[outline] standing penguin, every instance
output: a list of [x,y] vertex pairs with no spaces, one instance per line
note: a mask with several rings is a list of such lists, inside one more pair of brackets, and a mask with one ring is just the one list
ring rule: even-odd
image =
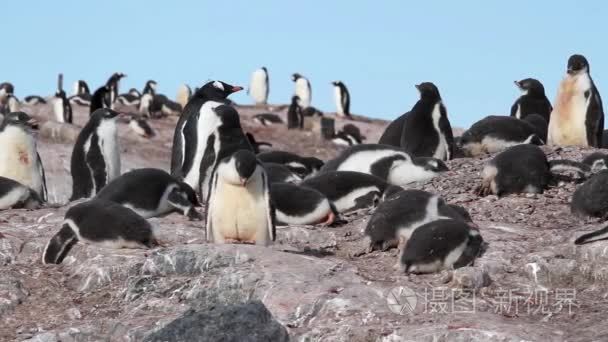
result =
[[172,148],[171,170],[171,174],[184,181],[194,189],[199,189],[200,167],[203,156],[207,148],[207,140],[220,123],[220,119],[212,109],[224,103],[229,95],[242,89],[241,87],[235,86],[219,81],[211,81],[206,84],[194,94],[182,112],[175,129]]
[[519,119],[525,119],[530,114],[537,114],[543,117],[547,123],[549,122],[552,109],[553,109],[550,102],[545,95],[545,90],[543,84],[538,80],[531,78],[513,82],[521,90],[522,94],[511,107],[511,115]]
[[89,109],[89,114],[91,115],[97,110],[103,108],[110,108],[109,95],[108,97],[109,90],[105,85],[98,88],[92,95],[90,104]]
[[336,105],[336,112],[337,116],[344,117],[351,117],[350,110],[350,95],[345,85],[340,81],[335,81],[331,83],[334,85],[334,97]]
[[14,180],[35,191],[43,201],[47,202],[47,192],[45,174],[43,165],[37,150],[37,143],[32,131],[36,121],[23,112],[9,113],[4,119],[0,125],[0,176]]
[[294,73],[292,76],[292,81],[295,82],[295,95],[298,96],[298,102],[301,108],[304,109],[308,108],[311,104],[312,97],[312,93],[310,84],[309,80],[298,73]]
[[58,88],[56,93],[53,105],[54,112],[56,121],[62,123],[72,123],[72,109],[71,105],[66,96],[66,94],[63,88],[63,75],[59,73],[58,80]]
[[91,103],[91,95],[90,90],[87,83],[83,80],[77,80],[74,85],[74,95],[70,96],[69,99],[70,103],[76,104],[81,106],[90,107]]
[[109,105],[111,109],[114,109],[115,102],[118,97],[119,91],[119,83],[121,79],[128,76],[124,74],[119,72],[116,72],[108,79],[105,85],[108,91],[106,95],[106,101]]
[[299,104],[300,101],[298,95],[293,95],[291,103],[288,109],[287,118],[287,123],[288,129],[302,129],[304,122],[304,117],[302,111],[302,109]]
[[260,245],[267,245],[276,239],[275,216],[275,210],[270,199],[270,186],[263,167],[252,152],[245,150],[241,150],[221,160],[213,174],[207,206],[206,233],[207,241],[218,243],[235,242],[254,243]]
[[401,147],[407,152],[416,157],[433,157],[442,160],[451,160],[453,155],[454,141],[451,126],[447,116],[447,110],[443,103],[439,92],[436,86],[430,82],[424,82],[415,86],[420,93],[420,99],[413,107],[404,126],[401,138]]
[[581,55],[572,55],[568,61],[567,74],[560,84],[554,107],[550,117],[548,135],[548,144],[560,146],[582,146],[601,147],[604,124],[604,115],[601,97],[590,75],[590,67],[586,58]]
[[266,67],[261,67],[260,69],[256,70],[252,73],[249,90],[248,92],[251,97],[256,105],[265,105],[267,102],[269,91],[269,78],[268,73]]
[[116,121],[118,113],[108,108],[103,108],[95,111],[78,136],[72,153],[71,162],[71,171],[73,182],[73,190],[70,201],[94,196],[109,182],[120,175],[120,158],[117,134]]
[[176,97],[176,102],[183,108],[185,107],[187,103],[190,99],[192,95],[192,91],[190,87],[186,84],[182,84],[178,89],[178,91]]
[[253,152],[253,148],[241,127],[238,112],[232,107],[228,105],[221,105],[211,109],[219,121],[219,125],[208,137],[206,144],[206,148],[200,164],[200,193],[203,200],[205,200],[207,196],[209,188],[209,181],[218,161],[230,156],[237,151],[242,150],[247,150]]

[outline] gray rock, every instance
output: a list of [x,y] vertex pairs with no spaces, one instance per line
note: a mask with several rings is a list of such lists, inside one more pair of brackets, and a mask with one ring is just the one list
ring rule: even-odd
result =
[[10,313],[17,305],[21,304],[24,299],[28,296],[28,292],[23,286],[22,282],[16,278],[10,275],[3,274],[0,278],[0,317],[5,314]]

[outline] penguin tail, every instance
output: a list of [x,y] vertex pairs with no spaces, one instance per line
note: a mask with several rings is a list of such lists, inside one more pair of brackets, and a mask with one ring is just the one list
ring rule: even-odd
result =
[[574,241],[575,246],[576,245],[580,245],[589,243],[602,240],[608,239],[608,226],[605,227],[601,229],[581,236]]
[[76,235],[70,226],[66,223],[64,223],[61,229],[50,240],[46,246],[43,253],[42,260],[43,264],[60,264],[73,246],[78,240]]

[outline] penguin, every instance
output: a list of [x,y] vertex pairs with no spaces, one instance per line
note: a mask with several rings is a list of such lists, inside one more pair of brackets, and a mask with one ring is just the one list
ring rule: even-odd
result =
[[22,208],[29,209],[38,209],[43,205],[43,201],[35,191],[28,187],[14,180],[0,176],[0,210],[11,209],[18,209]]
[[106,94],[106,101],[109,105],[109,108],[114,109],[115,103],[119,93],[119,84],[121,79],[128,76],[127,75],[119,72],[116,72],[108,79],[105,85],[106,89],[108,90]]
[[270,183],[292,183],[296,184],[301,182],[302,178],[297,175],[284,165],[275,163],[262,163],[265,170]]
[[155,94],[152,103],[150,107],[150,111],[160,112],[164,116],[179,116],[183,108],[180,104],[176,102],[171,100],[166,96],[162,94]]
[[72,104],[86,107],[90,107],[92,98],[88,84],[84,80],[80,80],[74,83],[74,95],[70,96],[69,99],[70,104]]
[[403,128],[403,132],[401,136],[401,146],[406,152],[415,157],[431,157],[443,160],[448,160],[452,159],[454,148],[454,141],[451,126],[447,116],[447,111],[444,105],[437,87],[432,82],[424,82],[415,86],[420,93],[420,99],[413,107]]
[[502,151],[509,147],[521,144],[527,144],[542,145],[545,143],[539,137],[538,130],[529,122],[508,116],[489,116],[472,125],[468,130],[464,132],[460,139],[460,146],[466,156],[475,157],[487,153],[494,153]]
[[559,146],[579,146],[602,147],[604,125],[604,115],[601,97],[590,75],[590,67],[586,58],[581,55],[573,55],[568,59],[567,73],[560,84],[555,105],[550,117],[548,133],[548,144]]
[[543,193],[546,188],[560,179],[557,173],[559,171],[567,171],[572,170],[583,175],[589,174],[589,168],[583,164],[565,160],[556,160],[548,161],[544,152],[538,146],[529,144],[513,146],[498,154],[484,166],[481,174],[482,183],[475,191],[481,196],[486,196],[492,194],[499,196],[499,197],[510,194],[523,193]]
[[98,193],[107,183],[119,176],[121,167],[119,146],[117,134],[116,120],[119,114],[115,111],[108,108],[102,108],[95,111],[91,116],[88,122],[80,132],[74,146],[71,158],[71,173],[73,181],[73,189],[70,201],[91,197]]
[[332,139],[332,143],[333,142],[338,145],[349,146],[361,144],[365,140],[365,136],[362,136],[358,127],[352,124],[347,124],[337,133],[336,133]]
[[437,176],[442,172],[449,170],[444,162],[436,158],[424,157],[413,158],[408,154],[397,148],[388,145],[370,144],[363,144],[350,147],[346,149],[336,158],[327,162],[322,168],[320,172],[335,171],[355,171],[373,175],[378,177],[393,185],[402,186],[415,182],[421,182],[429,180]]
[[191,219],[202,220],[202,216],[194,209],[201,206],[193,189],[188,185],[177,180],[166,172],[162,170],[151,168],[144,168],[130,171],[109,182],[94,198],[118,203],[125,206],[144,218],[148,218],[164,216],[174,212],[179,212]]
[[329,225],[333,223],[336,218],[336,213],[330,202],[322,193],[311,188],[301,187],[293,184],[283,183],[272,183],[270,190],[271,198],[275,206],[276,214],[276,222],[280,225],[313,225],[318,224]]
[[547,140],[548,126],[548,122],[542,116],[538,114],[533,113],[528,115],[522,120],[528,123],[535,127],[538,136],[542,142],[546,142]]
[[261,113],[253,116],[253,120],[257,123],[263,126],[270,126],[276,124],[283,124],[284,122],[281,117],[275,114],[271,113]]
[[603,218],[608,218],[608,170],[602,170],[596,174],[595,174],[576,189],[572,197],[570,208],[572,213],[576,215]]
[[156,96],[157,82],[153,80],[148,80],[145,85],[142,91],[142,95],[145,94],[149,94],[153,96]]
[[324,165],[323,161],[315,157],[303,157],[293,153],[284,151],[266,151],[258,154],[257,157],[262,163],[275,163],[284,165],[297,175],[302,178],[313,175],[319,172]]
[[124,106],[133,107],[139,107],[140,105],[141,96],[142,96],[138,90],[134,88],[131,88],[128,93],[122,94],[117,97],[116,101],[122,105]]
[[510,115],[519,119],[525,119],[530,114],[535,114],[539,115],[548,123],[550,119],[550,115],[553,109],[551,104],[545,94],[545,90],[543,84],[539,81],[533,78],[527,78],[519,81],[514,81],[515,85],[519,88],[522,94],[514,103],[511,108]]
[[378,143],[379,144],[387,145],[397,147],[401,147],[401,137],[403,132],[403,128],[405,125],[410,114],[410,112],[406,112],[390,123],[386,128],[379,140]]
[[176,97],[176,102],[183,108],[184,108],[191,97],[192,95],[192,91],[190,87],[186,84],[182,84],[178,89],[178,91]]
[[206,84],[197,91],[190,100],[182,112],[176,126],[173,139],[171,165],[171,174],[182,180],[196,190],[199,190],[200,168],[202,159],[207,147],[207,140],[220,123],[220,119],[212,109],[224,103],[226,99],[230,94],[243,90],[238,86],[233,86],[220,81],[211,81]]
[[129,120],[129,124],[128,125],[130,129],[138,135],[145,138],[152,138],[156,135],[154,131],[145,118],[139,117],[132,115]]
[[46,104],[47,102],[43,97],[36,95],[31,95],[25,97],[23,102],[28,105],[32,106],[37,105]]
[[269,79],[268,72],[266,67],[262,67],[259,69],[255,70],[252,74],[249,88],[248,93],[251,97],[256,105],[266,105],[267,103],[269,91]]
[[9,82],[3,82],[1,83],[0,84],[0,102],[3,102],[6,98],[7,95],[14,95],[14,85]]
[[301,111],[301,115],[304,117],[321,117],[323,116],[323,112],[316,108],[312,106],[310,106],[303,108],[304,107],[300,107]]
[[595,152],[585,157],[582,161],[583,164],[587,165],[592,173],[596,173],[604,169],[608,169],[608,154],[601,152]]
[[342,213],[355,210],[376,206],[384,194],[386,190],[393,187],[402,191],[400,187],[391,186],[384,180],[375,176],[363,173],[351,171],[331,171],[316,175],[302,181],[299,185],[317,190],[326,196],[332,204],[338,213]]
[[44,167],[40,156],[37,151],[37,143],[32,131],[36,126],[36,120],[22,112],[15,112],[6,115],[0,126],[0,176],[14,180],[35,191],[44,202],[48,200]]
[[292,97],[292,101],[288,109],[287,118],[287,123],[288,129],[303,129],[304,119],[302,112],[302,109],[299,104],[299,98],[297,95]]
[[7,114],[13,112],[19,112],[21,109],[21,104],[17,97],[11,94],[8,94],[6,98],[6,104],[4,105],[0,105],[0,113],[5,114]]
[[62,123],[72,123],[73,118],[71,105],[66,96],[66,94],[63,88],[63,75],[59,73],[58,80],[58,87],[55,96],[53,104],[53,109],[55,116],[56,121]]
[[346,117],[351,118],[350,109],[350,95],[346,87],[343,82],[339,81],[332,82],[334,89],[334,97],[336,105],[336,115],[340,117]]
[[252,152],[247,150],[239,150],[232,155],[222,159],[214,170],[207,205],[206,216],[206,236],[208,241],[217,243],[238,242],[254,243],[260,245],[268,245],[276,239],[275,212],[270,193],[270,185],[263,167]]
[[263,149],[265,150],[272,147],[272,144],[267,142],[260,141],[258,142],[255,138],[253,134],[249,132],[245,133],[249,142],[253,149],[255,154],[259,154]]
[[219,124],[215,131],[210,134],[207,141],[207,147],[202,158],[200,166],[200,193],[203,200],[206,198],[209,190],[209,183],[213,171],[218,161],[231,155],[238,150],[245,150],[254,151],[247,137],[244,133],[240,124],[240,119],[237,111],[232,106],[226,105],[221,105],[211,109],[219,120]]
[[294,73],[292,76],[292,80],[295,84],[295,96],[297,96],[298,104],[302,109],[308,108],[311,104],[312,96],[311,86],[309,80],[298,73]]
[[484,242],[478,230],[472,228],[463,221],[448,219],[443,219],[427,223],[414,231],[408,240],[400,257],[400,263],[403,270],[407,273],[434,273],[443,270],[449,270],[472,265],[477,257],[483,255],[485,248]]
[[579,237],[575,240],[574,244],[579,245],[585,244],[597,241],[605,240],[608,239],[608,226],[605,227],[590,233],[585,234]]
[[425,191],[411,189],[401,191],[380,203],[370,218],[365,228],[364,233],[370,240],[370,244],[367,251],[370,252],[377,250],[386,251],[392,248],[401,247],[404,241],[409,239],[415,230],[427,223],[441,219],[452,218],[466,223],[467,220],[460,212],[449,205],[439,196]]
[[122,248],[138,248],[149,249],[159,245],[153,228],[150,223],[130,209],[113,202],[99,199],[94,199],[74,205],[66,213],[61,228],[49,241],[45,247],[42,256],[42,263],[47,264],[60,264],[75,244],[79,241],[104,247],[117,249]]

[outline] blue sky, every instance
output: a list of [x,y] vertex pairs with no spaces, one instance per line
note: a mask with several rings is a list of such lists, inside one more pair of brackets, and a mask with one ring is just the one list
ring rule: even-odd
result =
[[[507,113],[518,92],[512,81],[534,76],[544,83],[549,99],[553,101],[558,83],[565,71],[568,56],[579,52],[587,56],[595,82],[601,92],[608,84],[608,51],[606,46],[608,3],[604,1],[573,2],[569,1],[339,1],[317,0],[295,2],[274,0],[192,1],[38,1],[20,0],[3,3],[2,24],[4,28],[0,78],[14,82],[18,96],[33,94],[45,95],[54,92],[57,72],[63,72],[70,93],[72,81],[81,78],[87,80],[92,88],[96,88],[114,71],[124,71],[128,76],[121,85],[124,91],[131,87],[141,88],[147,79],[157,79],[160,91],[173,98],[180,83],[199,85],[210,79],[219,79],[247,87],[251,71],[263,65],[269,69],[271,85],[270,102],[287,103],[293,91],[290,73],[299,72],[311,80],[313,91],[313,105],[325,111],[334,110],[333,93],[330,82],[339,78],[349,87],[352,98],[352,112],[380,118],[391,119],[410,109],[418,98],[413,84],[433,80],[441,92],[453,126],[467,126],[486,115]],[[249,99],[244,92],[232,97],[237,103],[249,103]]]

